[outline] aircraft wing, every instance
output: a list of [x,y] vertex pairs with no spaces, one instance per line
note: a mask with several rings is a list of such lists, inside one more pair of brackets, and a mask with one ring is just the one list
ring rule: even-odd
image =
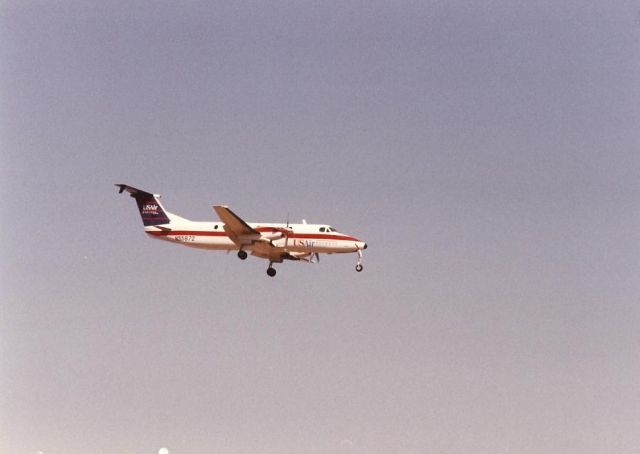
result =
[[242,243],[243,245],[242,237],[251,236],[255,236],[260,237],[260,233],[247,224],[244,220],[237,215],[230,209],[226,206],[219,205],[213,207],[220,219],[225,224],[224,228],[232,240],[238,244]]

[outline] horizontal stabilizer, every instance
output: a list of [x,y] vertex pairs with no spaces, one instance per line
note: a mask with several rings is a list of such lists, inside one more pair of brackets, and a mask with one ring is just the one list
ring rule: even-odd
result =
[[126,191],[131,194],[132,198],[136,196],[136,194],[152,197],[160,198],[161,196],[158,194],[153,194],[134,187],[124,184],[115,184],[115,186],[119,188],[119,192],[120,194]]

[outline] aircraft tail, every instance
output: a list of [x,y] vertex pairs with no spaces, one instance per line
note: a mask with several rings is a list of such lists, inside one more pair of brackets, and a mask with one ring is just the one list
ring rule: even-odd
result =
[[181,218],[165,211],[162,205],[159,201],[160,195],[154,194],[123,184],[115,184],[115,186],[119,187],[119,193],[126,191],[134,198],[137,204],[144,226],[152,226],[165,224],[169,224],[172,219],[177,220],[184,220]]

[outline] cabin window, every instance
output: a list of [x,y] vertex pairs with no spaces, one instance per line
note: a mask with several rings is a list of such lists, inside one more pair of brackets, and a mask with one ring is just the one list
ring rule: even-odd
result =
[[218,225],[216,224],[214,225],[214,229],[218,230],[216,229],[218,229]]
[[325,227],[320,227],[320,232],[325,232]]

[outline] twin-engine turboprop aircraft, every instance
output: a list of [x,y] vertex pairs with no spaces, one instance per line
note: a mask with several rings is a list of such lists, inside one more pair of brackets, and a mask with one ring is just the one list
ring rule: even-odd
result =
[[231,251],[236,249],[239,258],[245,260],[249,254],[269,260],[267,274],[272,277],[276,275],[276,269],[271,265],[288,260],[304,261],[312,263],[319,260],[319,253],[357,253],[356,271],[363,271],[362,252],[368,245],[357,238],[339,232],[331,226],[324,224],[299,224],[247,223],[225,205],[212,206],[222,222],[194,222],[173,214],[165,210],[159,201],[160,195],[154,194],[123,184],[116,184],[120,193],[126,191],[135,199],[143,221],[145,233],[151,237],[196,248]]

